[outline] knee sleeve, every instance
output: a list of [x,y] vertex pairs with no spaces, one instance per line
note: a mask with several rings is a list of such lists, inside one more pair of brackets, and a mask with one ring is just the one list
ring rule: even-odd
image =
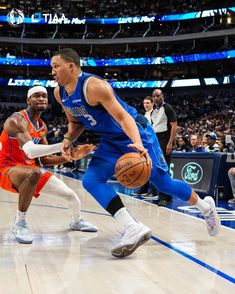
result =
[[69,207],[74,207],[74,209],[80,209],[80,202],[79,198],[75,192],[71,189],[62,181],[53,175],[48,181],[42,189],[40,193],[40,194],[45,195],[49,195],[53,197],[58,198],[64,201],[68,202]]
[[189,185],[182,181],[181,180],[173,179],[169,176],[168,172],[163,171],[160,169],[156,168],[152,171],[151,175],[150,180],[153,185],[161,192],[181,199],[184,201],[188,201],[190,198],[192,193],[192,189]]

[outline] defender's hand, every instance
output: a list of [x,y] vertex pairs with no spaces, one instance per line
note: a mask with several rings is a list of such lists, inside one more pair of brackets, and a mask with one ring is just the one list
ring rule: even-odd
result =
[[74,149],[71,151],[71,158],[74,160],[78,160],[86,156],[90,153],[96,149],[96,148],[97,147],[92,144],[85,144],[83,145],[79,145]]

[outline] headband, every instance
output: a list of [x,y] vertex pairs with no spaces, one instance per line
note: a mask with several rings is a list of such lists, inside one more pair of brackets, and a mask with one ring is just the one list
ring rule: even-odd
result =
[[45,87],[41,86],[36,86],[28,90],[27,97],[28,98],[32,95],[38,92],[42,92],[47,94],[47,89]]

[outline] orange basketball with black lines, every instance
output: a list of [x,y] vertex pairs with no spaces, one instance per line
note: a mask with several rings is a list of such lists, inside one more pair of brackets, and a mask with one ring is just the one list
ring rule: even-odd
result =
[[146,160],[145,157],[140,156],[140,154],[136,152],[132,152],[125,154],[119,158],[115,166],[115,175],[119,183],[128,188],[138,188],[144,185],[149,179],[151,171],[150,165],[148,165]]

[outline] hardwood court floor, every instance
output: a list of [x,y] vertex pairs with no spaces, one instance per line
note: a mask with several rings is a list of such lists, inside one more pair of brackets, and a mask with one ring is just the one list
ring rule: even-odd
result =
[[116,223],[81,187],[80,182],[63,176],[59,176],[72,188],[78,193],[83,205],[83,216],[98,226],[100,232],[94,233],[71,232],[67,229],[70,218],[68,209],[64,203],[50,197],[34,199],[28,214],[28,222],[33,233],[34,241],[31,245],[18,244],[12,237],[10,231],[17,206],[17,200],[16,195],[0,190],[1,233],[0,240],[0,294],[26,294],[30,293],[41,294],[78,294],[102,294],[119,293],[123,294],[164,293],[200,293],[204,294],[213,293],[235,293],[235,230],[223,227],[218,237],[214,238],[208,236],[204,221],[200,219],[128,197],[122,197],[129,209],[138,220],[151,227],[153,231],[153,238],[149,242],[142,246],[130,257],[123,259],[113,258],[110,253],[111,248],[121,235],[116,231],[121,229]]

